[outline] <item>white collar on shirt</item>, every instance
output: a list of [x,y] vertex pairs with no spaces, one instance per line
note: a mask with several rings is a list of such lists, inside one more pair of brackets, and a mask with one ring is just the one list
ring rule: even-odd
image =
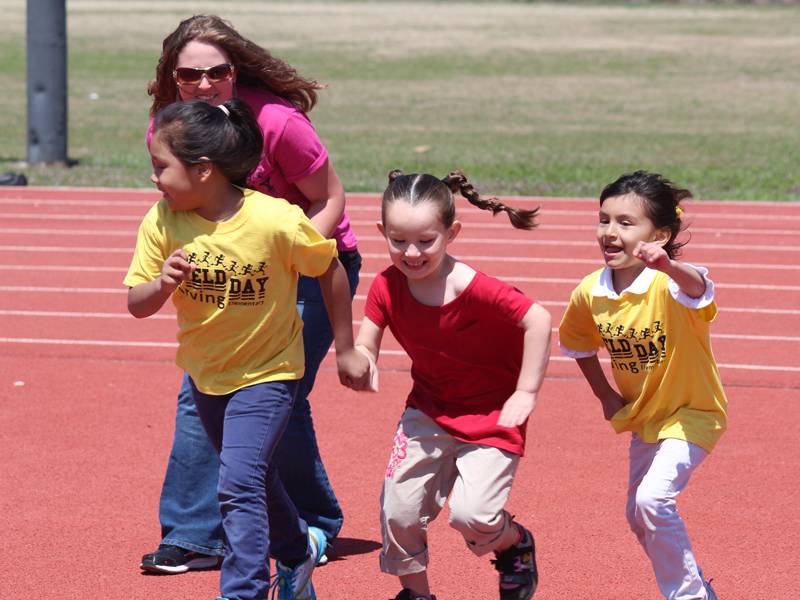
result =
[[626,293],[637,294],[644,294],[649,288],[657,272],[656,270],[646,267],[629,286],[617,294],[613,286],[612,269],[605,267],[601,273],[592,290],[592,295],[595,296],[607,297],[611,299],[617,299]]

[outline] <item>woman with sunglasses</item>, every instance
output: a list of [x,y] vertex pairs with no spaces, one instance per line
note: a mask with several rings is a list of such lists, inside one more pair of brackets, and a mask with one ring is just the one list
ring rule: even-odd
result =
[[[291,66],[271,55],[269,51],[240,35],[230,24],[216,16],[197,15],[181,22],[175,31],[165,38],[155,77],[147,89],[153,99],[148,144],[152,133],[152,119],[160,109],[176,101],[202,100],[216,106],[236,96],[250,106],[262,130],[264,145],[260,162],[248,177],[248,187],[301,206],[322,235],[336,240],[340,259],[348,274],[352,295],[356,288],[361,261],[355,236],[344,213],[345,197],[343,187],[324,147],[306,114],[314,107],[321,84],[300,76]],[[223,552],[222,531],[217,494],[218,458],[204,431],[192,400],[188,379],[185,375],[178,397],[175,434],[161,494],[159,514],[163,537],[157,550],[142,557],[141,568],[147,571],[172,574],[219,566]],[[338,535],[344,518],[320,457],[308,400],[317,372],[334,339],[317,280],[301,276],[298,286],[297,308],[304,322],[305,376],[300,380],[292,416],[273,458],[288,493],[318,544],[323,562],[325,546]],[[213,266],[214,256],[204,258]]]

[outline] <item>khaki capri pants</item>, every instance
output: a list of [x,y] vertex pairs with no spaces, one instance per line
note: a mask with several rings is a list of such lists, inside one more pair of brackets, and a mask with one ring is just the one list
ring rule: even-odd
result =
[[511,515],[504,510],[520,457],[498,448],[459,441],[442,429],[429,417],[417,409],[407,408],[400,420],[381,495],[381,517],[383,544],[380,560],[381,571],[399,576],[425,571],[428,563],[427,526],[437,517],[449,495],[449,524],[461,533],[471,551],[478,556],[494,551],[507,529],[513,525]]

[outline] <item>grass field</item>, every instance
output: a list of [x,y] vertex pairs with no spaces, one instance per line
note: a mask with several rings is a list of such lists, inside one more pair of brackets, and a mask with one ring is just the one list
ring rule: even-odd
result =
[[623,172],[640,167],[661,171],[702,198],[800,200],[800,116],[800,7],[700,6],[612,6],[487,2],[410,2],[116,1],[72,0],[68,1],[69,154],[78,164],[70,169],[27,168],[18,164],[26,157],[25,6],[23,0],[0,0],[5,29],[0,44],[0,82],[8,98],[0,116],[0,170],[26,171],[32,185],[148,186],[149,164],[143,140],[150,102],[144,89],[153,72],[163,38],[185,16],[210,11],[229,19],[242,33],[274,51],[305,74],[329,85],[311,116],[349,191],[381,191],[391,167],[443,174],[455,167],[463,168],[487,193],[596,196],[602,186]]

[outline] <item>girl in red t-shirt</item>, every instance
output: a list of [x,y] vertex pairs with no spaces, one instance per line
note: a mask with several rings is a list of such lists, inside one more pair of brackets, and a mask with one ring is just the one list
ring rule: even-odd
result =
[[509,600],[531,599],[538,581],[533,536],[504,510],[518,462],[524,450],[525,427],[545,372],[549,355],[550,313],[511,286],[477,271],[447,253],[447,246],[457,237],[462,225],[455,217],[454,193],[458,192],[474,205],[495,213],[505,211],[516,228],[531,229],[536,212],[510,208],[493,199],[482,199],[460,171],[442,179],[426,174],[404,174],[393,170],[382,203],[382,218],[377,227],[386,238],[393,265],[377,276],[370,289],[356,347],[376,361],[385,327],[389,328],[411,358],[413,386],[397,431],[382,490],[382,571],[398,576],[403,589],[394,600],[432,600],[427,577],[427,524],[437,516],[449,495],[450,524],[462,534],[469,549],[477,555],[495,552],[494,566],[500,573],[499,598]]

